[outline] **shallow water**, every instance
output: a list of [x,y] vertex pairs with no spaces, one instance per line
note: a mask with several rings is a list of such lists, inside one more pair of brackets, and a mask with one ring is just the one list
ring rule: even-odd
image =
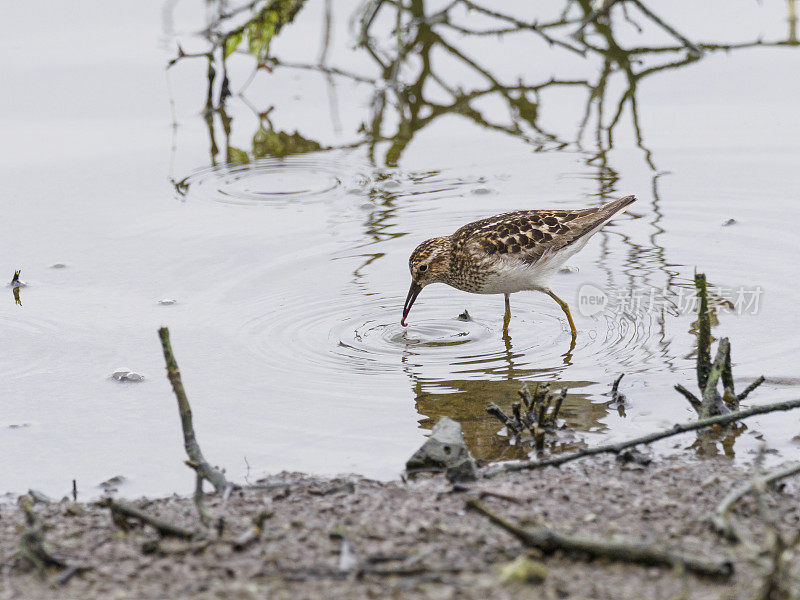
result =
[[[508,447],[484,409],[492,401],[508,408],[522,382],[556,381],[570,390],[561,413],[570,430],[552,449],[631,436],[694,416],[672,385],[694,385],[693,271],[706,272],[718,310],[714,335],[731,337],[738,388],[762,373],[769,379],[747,402],[763,402],[798,397],[798,324],[792,313],[798,242],[795,225],[800,177],[798,48],[792,45],[709,52],[699,61],[642,77],[635,91],[639,141],[628,103],[613,130],[613,146],[594,125],[595,101],[583,138],[575,140],[588,98],[586,85],[541,90],[535,129],[494,92],[481,95],[470,106],[481,114],[446,109],[407,139],[393,135],[406,105],[385,110],[381,141],[371,144],[361,125],[372,123],[377,86],[284,66],[260,74],[207,125],[202,112],[207,87],[205,59],[185,59],[163,74],[178,39],[188,53],[203,47],[195,32],[206,24],[202,3],[142,3],[125,15],[101,3],[49,8],[45,17],[6,10],[18,25],[0,44],[17,59],[3,66],[2,129],[14,143],[1,168],[4,213],[0,273],[22,268],[23,287],[0,303],[3,492],[35,487],[61,495],[76,478],[83,493],[97,494],[96,484],[119,473],[127,477],[124,494],[188,491],[193,480],[183,465],[179,425],[155,329],[169,325],[205,454],[238,480],[284,469],[394,477],[440,415],[460,420],[473,453],[482,459],[519,458],[526,450]],[[580,334],[573,349],[560,308],[543,294],[513,295],[510,335],[502,336],[502,297],[470,295],[439,285],[421,293],[405,329],[398,323],[409,280],[407,256],[420,241],[484,216],[521,208],[581,208],[632,192],[639,201],[595,236],[552,282],[557,293],[571,304]],[[520,36],[465,36],[451,31],[447,38],[504,82],[596,79],[603,63]],[[680,2],[663,15],[694,40],[787,40],[786,3],[738,5],[735,19],[710,4],[689,23]],[[796,456],[797,416],[791,413],[753,419],[735,442],[702,449],[746,458],[764,440],[783,457]],[[286,61],[316,63],[324,14],[315,2],[273,41],[273,53]],[[376,78],[375,63],[353,45],[347,19],[356,6],[337,3],[328,62]],[[329,150],[256,158],[270,132],[295,132]],[[486,85],[485,79],[438,49],[431,58],[464,91]],[[675,43],[656,28],[620,28],[626,47]],[[234,55],[227,62],[233,90],[239,90],[254,67],[251,57]],[[605,124],[609,123],[626,88],[616,75],[606,85]],[[623,371],[624,410],[609,406],[608,385]],[[590,316],[580,300],[598,291],[609,299],[605,311]],[[430,84],[421,114],[447,102],[447,93]],[[145,375],[144,382],[120,383],[109,376],[121,366]],[[688,436],[660,444],[661,451],[692,444]],[[225,162],[249,153],[247,164]]]

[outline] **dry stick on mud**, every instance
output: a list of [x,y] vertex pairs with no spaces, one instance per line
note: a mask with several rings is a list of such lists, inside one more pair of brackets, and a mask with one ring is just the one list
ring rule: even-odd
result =
[[[727,518],[728,513],[734,504],[746,495],[757,491],[755,482],[751,480],[747,483],[731,490],[724,498],[716,508],[714,512],[709,519],[713,528],[718,534],[735,541],[741,540],[742,536]],[[800,462],[796,462],[767,474],[763,478],[763,485],[770,485],[784,478],[800,473]]]
[[198,538],[201,533],[196,530],[181,527],[149,515],[138,508],[126,502],[108,498],[99,503],[100,505],[108,507],[112,513],[136,519],[151,526],[162,536],[174,537],[182,539],[191,540]]
[[177,400],[183,432],[185,449],[190,460],[186,463],[203,478],[209,481],[218,492],[222,492],[233,485],[227,480],[221,471],[211,466],[204,458],[195,436],[192,420],[192,412],[182,384],[181,375],[171,347],[168,327],[161,327],[159,332],[166,364],[167,376],[170,381]]
[[272,516],[273,512],[271,508],[267,508],[260,510],[252,520],[250,527],[232,542],[234,550],[244,550],[259,539],[261,537],[266,520]]
[[485,473],[483,477],[493,477],[503,472],[529,470],[552,466],[556,466],[588,456],[605,453],[612,453],[616,454],[627,448],[642,444],[648,444],[672,436],[687,432],[706,428],[716,425],[724,425],[756,415],[779,411],[787,411],[800,407],[800,398],[776,403],[758,406],[681,424],[676,424],[669,429],[658,431],[633,439],[619,442],[600,445],[582,449],[572,453],[563,454],[539,460],[532,460],[501,464]]
[[476,499],[466,501],[466,507],[487,517],[493,523],[509,532],[527,547],[535,548],[548,555],[558,551],[574,554],[587,555],[593,558],[603,558],[618,561],[650,565],[680,567],[704,576],[728,578],[734,569],[729,561],[713,561],[660,548],[647,543],[609,541],[584,537],[564,535],[545,527],[530,530],[519,527],[488,509]]
[[68,568],[69,564],[52,554],[44,538],[44,529],[33,509],[33,501],[30,494],[19,497],[18,504],[25,516],[27,526],[20,537],[18,548],[18,556],[27,561],[43,574],[46,566],[55,566],[61,568]]

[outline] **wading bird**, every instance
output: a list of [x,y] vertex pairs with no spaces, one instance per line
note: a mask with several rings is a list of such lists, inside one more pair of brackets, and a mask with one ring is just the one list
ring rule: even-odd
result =
[[549,288],[549,281],[566,260],[583,248],[591,236],[616,214],[635,201],[635,196],[630,195],[597,207],[578,210],[526,210],[511,212],[479,220],[465,225],[449,236],[436,237],[422,242],[412,253],[409,260],[412,282],[404,305],[401,323],[404,327],[410,310],[423,287],[433,283],[443,283],[467,292],[483,294],[503,294],[505,298],[504,332],[510,321],[510,293],[529,290],[546,293],[557,302],[566,315],[574,339],[577,332],[568,305]]

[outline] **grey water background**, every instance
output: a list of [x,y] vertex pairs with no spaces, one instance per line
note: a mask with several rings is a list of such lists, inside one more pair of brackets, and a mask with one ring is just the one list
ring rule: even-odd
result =
[[[483,68],[481,73],[440,45],[431,50],[432,77],[418,98],[396,100],[367,52],[355,47],[357,2],[335,1],[327,62],[371,81],[282,66],[253,73],[253,57],[234,53],[227,62],[233,94],[209,123],[205,117],[207,60],[188,58],[165,70],[179,42],[187,52],[204,51],[202,31],[215,18],[214,3],[184,2],[6,4],[3,51],[0,129],[3,133],[0,256],[2,278],[23,269],[19,305],[9,287],[0,298],[0,492],[38,488],[55,495],[68,492],[73,478],[87,494],[109,476],[126,476],[125,495],[191,490],[174,399],[166,379],[156,328],[169,325],[204,453],[236,480],[285,469],[393,478],[439,415],[460,420],[474,454],[489,461],[522,456],[495,434],[500,426],[483,413],[490,400],[508,407],[521,381],[560,381],[572,389],[561,415],[583,443],[624,438],[695,416],[672,385],[693,383],[694,315],[667,302],[655,310],[610,306],[607,313],[587,317],[577,311],[578,291],[589,283],[615,298],[621,290],[691,295],[694,269],[707,273],[719,311],[713,333],[731,337],[738,387],[763,373],[768,381],[748,399],[752,403],[794,398],[800,389],[796,300],[800,174],[800,55],[789,1],[660,3],[658,13],[694,42],[779,42],[703,53],[703,57],[642,76],[633,90],[617,70],[598,86],[609,56],[590,52],[585,57],[524,32],[476,36],[445,26],[447,43]],[[510,340],[502,338],[502,297],[472,296],[438,285],[422,292],[405,331],[398,323],[408,283],[407,257],[420,240],[450,232],[472,219],[518,208],[579,208],[633,192],[640,201],[593,239],[552,285],[572,305],[580,335],[572,352],[559,308],[543,295],[514,295]],[[317,64],[323,45],[325,2],[309,2],[272,42],[271,54],[286,62]],[[780,459],[797,457],[797,415],[790,413],[753,418],[732,445],[699,449],[747,458],[764,440]],[[257,159],[254,140],[259,131],[284,131],[333,149]],[[643,31],[612,14],[621,48],[675,46],[675,38],[639,16]],[[724,311],[730,289],[762,289],[758,310]],[[495,83],[548,82],[552,79],[576,83],[544,86],[520,102],[517,91],[496,94]],[[520,2],[503,7],[525,19],[560,12],[560,1],[532,7]],[[377,42],[391,54],[393,18],[389,10],[372,25]],[[608,385],[622,371],[626,410],[608,407]],[[463,27],[491,28],[492,20],[459,8],[452,15]],[[635,57],[640,70],[687,56],[654,52]],[[120,383],[109,376],[123,366],[145,375],[144,382]],[[413,56],[399,66],[398,81],[413,81],[420,62]],[[382,95],[386,98],[380,135],[364,134],[373,126]],[[661,452],[693,444],[687,436],[657,445]],[[425,124],[409,132],[409,113],[416,105]],[[465,103],[457,95],[487,89]],[[447,4],[424,3],[430,15]],[[473,320],[456,319],[466,307]]]

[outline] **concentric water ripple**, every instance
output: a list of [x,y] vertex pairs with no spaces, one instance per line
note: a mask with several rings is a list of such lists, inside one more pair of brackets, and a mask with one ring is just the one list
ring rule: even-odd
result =
[[402,299],[398,297],[365,296],[350,294],[339,298],[334,307],[328,299],[315,300],[309,299],[300,305],[294,304],[292,311],[269,312],[245,324],[241,333],[255,353],[267,359],[289,351],[291,356],[282,355],[273,366],[278,367],[292,361],[300,361],[318,370],[336,372],[346,369],[355,372],[375,373],[398,370],[402,358],[424,354],[427,362],[447,364],[494,336],[489,326],[474,320],[464,321],[457,319],[417,319],[410,328],[404,328],[398,323]]
[[328,201],[335,197],[347,195],[361,196],[380,201],[409,197],[419,200],[425,195],[438,198],[468,194],[480,181],[474,178],[442,177],[437,171],[411,172],[389,169],[377,169],[351,155],[326,153],[289,156],[284,158],[265,158],[242,164],[227,163],[197,169],[176,185],[179,196],[185,199],[216,202],[226,204],[275,207],[291,203],[303,204]]
[[560,370],[574,361],[591,371],[608,368],[613,364],[640,367],[643,353],[658,356],[662,350],[654,341],[653,326],[646,315],[623,315],[629,324],[619,328],[593,335],[586,328],[580,332],[573,349],[559,309],[540,302],[526,302],[522,294],[517,302],[508,339],[502,333],[502,302],[488,310],[485,303],[475,307],[475,315],[466,320],[455,316],[442,316],[435,297],[429,295],[424,306],[417,307],[408,329],[398,324],[403,299],[399,296],[362,295],[357,292],[344,293],[336,302],[310,297],[294,299],[291,309],[276,310],[271,300],[258,305],[267,311],[246,323],[239,332],[239,338],[272,369],[290,372],[299,364],[315,377],[325,380],[341,373],[380,374],[413,367],[416,375],[429,381],[446,380],[457,374],[478,378],[506,378],[510,373],[524,377],[526,371]]
[[358,169],[358,165],[350,161],[338,159],[325,155],[298,155],[281,159],[267,158],[243,164],[222,164],[196,170],[179,183],[177,188],[181,197],[229,204],[274,206],[289,203],[304,203],[328,201],[334,193],[344,193],[348,190],[362,190],[369,186],[372,177]]

